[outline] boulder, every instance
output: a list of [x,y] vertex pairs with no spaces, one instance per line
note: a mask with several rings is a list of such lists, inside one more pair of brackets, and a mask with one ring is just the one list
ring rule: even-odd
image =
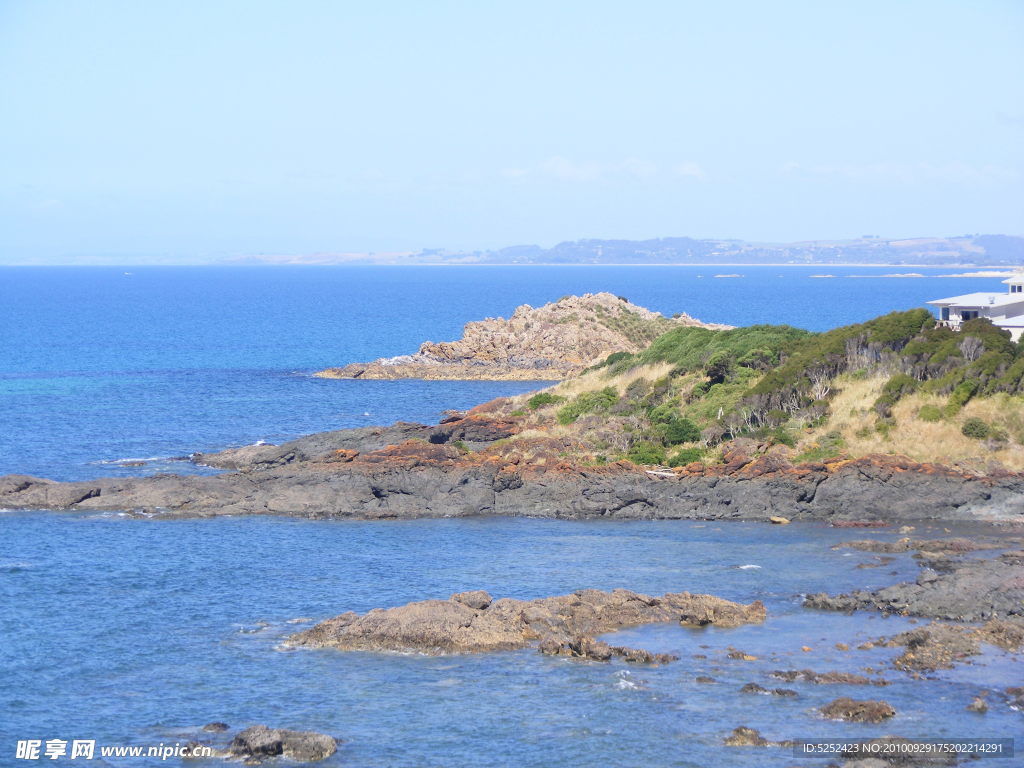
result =
[[896,710],[887,702],[880,700],[856,700],[846,697],[841,697],[822,707],[820,711],[825,718],[853,722],[878,723],[895,716]]
[[259,760],[264,758],[281,756],[299,762],[311,762],[323,760],[336,752],[336,739],[328,735],[310,731],[299,731],[269,728],[265,725],[257,725],[248,728],[236,735],[230,744],[229,753],[234,757]]

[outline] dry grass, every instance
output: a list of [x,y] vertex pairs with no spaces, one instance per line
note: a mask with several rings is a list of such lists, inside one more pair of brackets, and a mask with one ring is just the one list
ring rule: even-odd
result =
[[[946,406],[946,398],[920,394],[904,397],[893,409],[894,426],[887,435],[874,430],[877,418],[873,405],[885,382],[886,378],[856,379],[842,377],[835,383],[841,391],[833,398],[829,422],[807,434],[797,450],[809,450],[827,433],[838,430],[846,443],[846,453],[856,456],[872,453],[903,454],[917,461],[949,464],[960,461],[983,466],[994,459],[1013,471],[1024,471],[1024,447],[1020,442],[1024,435],[1024,399],[1004,395],[972,400],[957,415],[934,422],[926,422],[916,416],[923,405]],[[998,450],[991,450],[984,441],[965,437],[961,431],[964,421],[973,416],[1006,431],[1011,440]]]
[[653,381],[663,378],[669,374],[673,367],[671,363],[658,363],[639,367],[609,376],[607,369],[600,369],[566,381],[555,386],[549,391],[567,398],[571,398],[583,392],[599,390],[610,386],[622,394],[629,385],[642,378]]

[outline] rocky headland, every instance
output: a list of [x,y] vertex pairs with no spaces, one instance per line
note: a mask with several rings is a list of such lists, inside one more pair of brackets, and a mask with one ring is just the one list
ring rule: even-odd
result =
[[315,375],[326,378],[469,380],[561,380],[577,374],[614,353],[636,353],[660,335],[676,327],[697,327],[723,329],[731,326],[703,323],[683,313],[668,318],[608,293],[566,297],[538,308],[523,304],[515,310],[510,318],[490,318],[465,324],[463,338],[449,342],[424,342],[416,353],[326,369]]

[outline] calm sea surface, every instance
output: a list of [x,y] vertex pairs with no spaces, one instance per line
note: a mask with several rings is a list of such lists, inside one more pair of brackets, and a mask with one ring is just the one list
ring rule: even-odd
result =
[[[17,739],[88,739],[111,745],[186,742],[209,720],[320,730],[348,740],[329,766],[672,766],[823,765],[776,750],[728,750],[718,745],[734,726],[752,725],[770,738],[865,737],[887,732],[913,737],[1013,736],[1020,733],[1020,714],[994,706],[980,731],[963,708],[983,688],[1021,681],[1020,664],[997,654],[924,682],[889,673],[893,685],[869,689],[771,681],[773,669],[861,670],[893,656],[893,649],[841,652],[833,648],[907,628],[907,620],[813,613],[800,608],[800,592],[887,584],[915,576],[918,567],[905,555],[883,568],[856,569],[873,555],[831,551],[836,540],[861,537],[815,524],[771,525],[674,521],[621,523],[499,519],[339,522],[254,518],[171,521],[128,520],[116,515],[5,511],[0,523],[0,766],[13,765]],[[841,277],[894,271],[863,268],[494,268],[246,268],[0,269],[0,470],[63,478],[189,469],[176,455],[327,429],[435,417],[440,411],[531,388],[530,383],[354,382],[318,380],[308,374],[325,366],[413,351],[422,340],[457,339],[464,322],[586,291],[609,290],[653,309],[735,324],[779,322],[820,330],[952,294],[999,288],[997,279]],[[531,650],[452,658],[282,650],[281,640],[304,625],[287,623],[484,587],[497,596],[533,598],[585,587],[704,591],[740,601],[763,599],[771,617],[765,625],[728,630],[652,626],[620,633],[615,641],[682,656],[676,664],[654,669],[549,659]],[[885,727],[832,723],[818,719],[813,709],[840,695],[886,698],[899,712]],[[746,682],[798,689],[794,699],[738,693]],[[50,765],[155,765],[160,761],[99,759]],[[759,658],[746,662],[726,658],[730,645]],[[149,459],[145,467],[122,467],[111,461]],[[712,675],[718,684],[696,684],[695,675]]]

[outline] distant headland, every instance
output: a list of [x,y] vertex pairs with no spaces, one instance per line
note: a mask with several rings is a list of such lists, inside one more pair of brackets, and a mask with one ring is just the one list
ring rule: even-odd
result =
[[407,252],[327,253],[296,255],[253,255],[229,259],[226,264],[283,264],[494,265],[846,265],[869,266],[1008,266],[1024,264],[1024,236],[974,234],[950,237],[922,237],[895,239],[870,236],[847,240],[815,240],[786,243],[752,242],[733,239],[696,239],[688,237],[670,237],[646,240],[588,239],[562,242],[550,248],[533,245],[517,245],[494,250],[460,251],[441,248]]

